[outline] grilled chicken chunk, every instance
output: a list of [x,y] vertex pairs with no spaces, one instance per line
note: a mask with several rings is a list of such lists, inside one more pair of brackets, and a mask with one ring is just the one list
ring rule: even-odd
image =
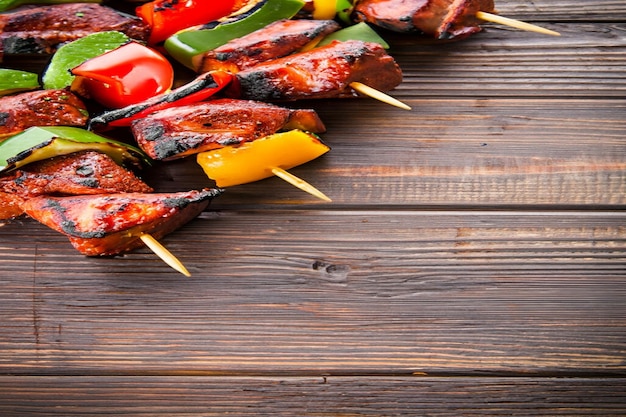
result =
[[481,21],[475,17],[477,11],[494,12],[494,0],[369,0],[359,0],[355,6],[354,15],[356,21],[364,21],[386,29],[401,32],[420,32],[441,39],[460,39],[482,30],[479,25]]
[[390,91],[402,82],[402,72],[395,60],[378,44],[359,41],[336,41],[331,44],[263,63],[238,73],[236,86],[230,90],[231,94],[240,98],[261,101],[277,101],[321,98],[354,97],[359,96],[349,85],[353,82],[360,82],[381,91]]
[[88,196],[53,197],[45,196],[29,199],[24,204],[24,211],[34,219],[67,236],[74,247],[81,253],[88,256],[115,255],[143,246],[140,236],[147,233],[158,239],[174,231],[200,214],[208,205],[212,199],[222,192],[216,188],[204,190],[173,193],[128,193]]
[[158,160],[169,160],[230,145],[234,145],[264,137],[282,130],[299,129],[321,134],[326,129],[314,110],[304,109],[293,110],[271,104],[246,100],[228,99],[217,99],[204,102],[162,110],[135,121],[131,126],[135,139],[142,149],[152,158]]
[[29,164],[20,169],[0,177],[0,219],[6,219],[16,217],[23,214],[22,205],[28,198],[43,195],[76,195],[133,192],[149,193],[154,190],[131,172],[121,167],[105,154],[94,151],[81,151]]
[[223,70],[233,73],[246,69],[263,62],[293,54],[312,42],[340,29],[339,23],[331,20],[280,20],[250,34],[229,42],[224,45],[193,58],[196,63],[195,67],[200,74],[213,70]]
[[88,118],[88,114],[85,104],[74,94],[66,90],[37,90],[10,96],[0,97],[0,139],[16,134],[32,126],[54,126],[61,125],[82,127],[86,125]]
[[37,7],[26,7],[10,13],[0,14],[0,63],[4,54],[52,54],[60,44],[72,41],[92,33],[104,31],[120,31],[134,39],[147,41],[150,31],[150,27],[139,18],[120,12],[109,7],[93,3],[73,3],[69,4],[48,5]]

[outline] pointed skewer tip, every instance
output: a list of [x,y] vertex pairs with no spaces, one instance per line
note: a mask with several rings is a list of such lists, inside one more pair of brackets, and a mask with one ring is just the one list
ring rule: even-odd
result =
[[518,20],[505,17],[490,13],[480,11],[476,13],[476,17],[482,20],[504,25],[519,29],[543,34],[555,36],[560,36],[560,33],[555,31],[551,30],[532,24]]
[[332,200],[319,190],[310,184],[296,176],[288,172],[281,168],[277,167],[272,167],[271,170],[272,173],[285,181],[306,192],[324,201],[328,202],[332,202]]
[[411,107],[395,98],[390,96],[389,95],[371,87],[357,81],[350,83],[350,87],[360,93],[390,105],[406,110],[411,110]]
[[140,235],[140,238],[146,246],[156,254],[160,258],[167,264],[175,270],[179,272],[189,278],[191,275],[184,265],[170,252],[150,234],[145,233]]

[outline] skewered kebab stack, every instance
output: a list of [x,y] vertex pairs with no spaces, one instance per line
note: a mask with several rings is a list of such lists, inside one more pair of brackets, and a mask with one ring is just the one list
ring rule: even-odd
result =
[[23,205],[28,199],[43,195],[88,195],[127,192],[136,192],[149,193],[154,190],[140,179],[131,171],[120,166],[104,153],[93,151],[79,151],[67,155],[63,155],[32,163],[11,172],[0,177],[0,220],[16,217],[23,213]]
[[[205,104],[187,105],[195,110],[213,105],[240,103],[241,99],[265,101],[285,101],[309,98],[354,97],[356,83],[364,82],[386,91],[398,85],[402,79],[401,71],[393,59],[378,45],[359,41],[339,42],[309,51],[296,52],[303,48],[313,47],[319,38],[340,28],[335,21],[319,22],[284,20],[255,34],[257,46],[251,47],[248,39],[238,39],[216,50],[194,57],[193,64],[200,73],[218,70],[235,74],[231,81],[225,84],[226,95],[239,100],[214,100]],[[68,236],[76,248],[89,255],[119,253],[153,241],[154,234],[161,237],[197,215],[220,190],[206,190],[177,195],[136,194],[129,189],[108,196],[48,197],[44,195],[60,190],[67,193],[68,188],[50,186],[43,189],[41,198],[24,191],[17,206],[33,217]],[[493,11],[493,1],[445,2],[401,2],[412,22],[406,27],[407,18],[395,8],[396,16],[381,15],[394,0],[357,2],[353,15],[356,21],[366,21],[387,29],[417,31],[441,38],[461,38],[479,31],[477,13],[486,10]],[[155,129],[174,134],[178,128],[166,128],[168,118],[185,117],[183,107],[164,110],[157,107],[151,116],[148,112],[138,113],[145,119],[132,122],[132,129],[139,142],[145,145],[155,140]],[[143,223],[131,224],[122,230],[96,226],[97,220],[115,215],[130,216],[130,211],[123,209],[130,204],[136,208],[133,213],[151,212],[150,205],[177,216],[171,219],[167,213]],[[177,140],[166,145],[177,152],[153,153],[154,159],[166,159],[184,156],[190,152],[208,154],[204,141],[196,138],[198,146],[183,146],[184,140]],[[35,28],[38,36],[20,35],[38,45],[39,51],[50,53],[61,43],[45,34],[45,28]],[[296,25],[301,28],[293,30],[286,49],[277,41],[268,42],[272,32],[283,34]],[[220,148],[243,143],[254,139],[222,138],[207,141]],[[309,124],[302,126],[308,130],[322,132],[323,126],[314,113],[307,115]],[[48,174],[36,171],[28,173],[22,172],[12,174],[31,179],[32,184]],[[131,18],[133,30],[139,31],[130,37],[146,39],[145,30]],[[8,177],[3,179],[5,194],[19,196],[9,185],[17,182]],[[74,207],[90,208],[85,212],[100,213],[95,218],[80,217]],[[98,116],[105,127],[110,121],[110,113]],[[3,52],[11,35],[1,35]],[[11,27],[9,18],[0,21],[0,28]],[[148,124],[160,119],[157,128]],[[68,218],[65,213],[73,213],[75,218]],[[191,131],[198,132],[198,123]],[[424,17],[432,19],[425,25]],[[185,273],[186,269],[173,266]]]

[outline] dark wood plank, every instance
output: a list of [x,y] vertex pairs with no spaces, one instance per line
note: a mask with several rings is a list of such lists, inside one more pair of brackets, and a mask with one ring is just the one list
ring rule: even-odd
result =
[[626,381],[622,378],[609,379],[497,378],[362,377],[256,378],[194,377],[0,377],[0,413],[5,417],[22,417],[26,415],[70,416],[91,415],[170,416],[192,415],[213,416],[233,415],[242,416],[258,415],[277,416],[397,416],[402,415],[443,416],[622,416],[626,411]]
[[523,20],[530,20],[535,22],[546,21],[562,21],[566,22],[577,21],[582,21],[591,22],[595,21],[606,22],[624,22],[623,16],[626,15],[626,4],[620,0],[596,0],[592,2],[576,0],[544,0],[522,1],[500,1],[496,0],[496,8],[500,14],[511,17]]
[[486,373],[519,374],[622,374],[625,370],[626,219],[624,212],[457,212],[383,211],[332,212],[298,210],[207,213],[163,242],[184,261],[194,276],[189,280],[175,273],[145,250],[117,259],[91,259],[75,254],[63,237],[30,222],[2,227],[0,243],[4,263],[11,266],[11,274],[0,279],[0,353],[0,373],[36,374],[134,372],[280,372],[294,374],[320,373],[420,372],[477,375]]
[[500,27],[490,26],[480,33],[466,40],[448,43],[411,36],[388,35],[391,46],[390,51],[404,70],[405,80],[398,89],[396,96],[405,99],[424,97],[502,97],[543,99],[580,97],[599,98],[624,98],[626,83],[623,73],[626,66],[624,36],[626,27],[599,23],[570,23],[557,26],[545,26],[562,32],[559,38]]

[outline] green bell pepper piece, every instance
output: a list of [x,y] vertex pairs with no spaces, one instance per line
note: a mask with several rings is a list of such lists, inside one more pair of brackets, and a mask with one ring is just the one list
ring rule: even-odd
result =
[[352,23],[350,17],[354,7],[352,0],[336,0],[336,6],[337,16],[343,23],[348,24]]
[[165,41],[164,46],[168,53],[175,59],[190,69],[194,69],[193,57],[216,48],[230,41],[262,28],[275,21],[293,17],[302,7],[306,3],[302,0],[266,0],[262,6],[248,15],[244,14],[242,18],[224,22],[210,29],[188,30],[182,31],[172,36]]
[[340,41],[357,40],[376,43],[380,44],[383,48],[388,49],[389,45],[381,36],[365,22],[362,22],[339,30],[328,35],[321,40],[318,46],[324,46],[336,40]]
[[142,162],[150,165],[150,160],[140,149],[122,142],[115,141],[78,127],[56,126],[47,126],[45,127],[32,127],[7,139],[0,143],[0,172],[15,169],[30,163],[50,158],[55,156],[64,155],[84,150],[95,150],[107,154],[117,163],[121,165],[128,163],[139,167]]
[[0,69],[0,96],[6,95],[21,91],[33,90],[39,88],[40,84],[38,78],[38,74],[19,70],[7,69]]
[[78,66],[89,59],[99,56],[107,52],[115,49],[129,42],[130,38],[122,32],[114,31],[106,31],[91,34],[61,46],[53,56],[43,76],[43,85],[45,89],[61,89],[70,86],[74,80],[75,76],[71,74],[70,70]]

